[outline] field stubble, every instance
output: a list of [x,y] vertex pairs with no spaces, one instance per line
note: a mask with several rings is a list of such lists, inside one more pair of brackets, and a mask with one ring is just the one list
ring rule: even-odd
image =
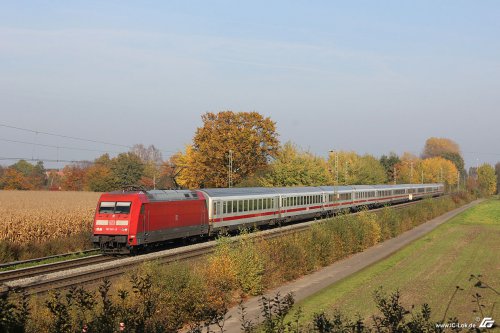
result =
[[100,193],[88,192],[58,192],[36,191],[0,191],[0,262],[4,262],[79,250],[85,249],[91,246],[89,239],[95,206]]

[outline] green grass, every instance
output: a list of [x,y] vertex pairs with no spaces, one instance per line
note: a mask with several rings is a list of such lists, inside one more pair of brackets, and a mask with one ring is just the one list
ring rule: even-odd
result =
[[34,262],[24,263],[12,266],[11,266],[0,268],[0,272],[9,271],[19,269],[32,267],[41,265],[48,264],[65,261],[69,260],[82,258],[97,254],[100,250],[96,250],[93,252],[83,253],[75,253],[71,255],[66,256],[57,258],[51,258],[40,261]]
[[408,306],[428,303],[432,309],[433,319],[438,320],[442,318],[448,303],[457,285],[465,290],[457,292],[447,316],[455,316],[466,323],[482,315],[474,314],[475,304],[471,302],[473,293],[479,292],[484,298],[485,314],[491,314],[491,306],[496,302],[493,318],[500,318],[500,297],[490,290],[474,288],[473,283],[468,281],[471,274],[482,274],[484,281],[500,291],[500,200],[494,199],[482,203],[462,213],[425,236],[413,242],[391,256],[349,277],[302,301],[297,305],[302,307],[305,319],[309,321],[315,312],[331,313],[335,308],[352,317],[358,313],[365,319],[378,312],[371,296],[374,290],[381,286],[388,293],[397,289],[401,291],[403,304]]

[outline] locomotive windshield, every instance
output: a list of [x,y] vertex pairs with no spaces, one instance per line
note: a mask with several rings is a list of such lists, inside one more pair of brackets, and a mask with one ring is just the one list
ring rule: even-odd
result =
[[110,202],[104,201],[100,203],[99,212],[101,214],[130,214],[131,202]]

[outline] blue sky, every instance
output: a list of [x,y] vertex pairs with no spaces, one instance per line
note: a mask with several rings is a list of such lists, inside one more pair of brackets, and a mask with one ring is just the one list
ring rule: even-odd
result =
[[[433,136],[452,138],[461,146],[467,165],[500,161],[499,141],[500,57],[500,3],[496,1],[254,1],[250,2],[228,1],[25,1],[4,3],[0,12],[0,123],[43,131],[129,145],[136,143],[153,144],[163,150],[165,156],[189,144],[204,112],[226,110],[259,112],[276,120],[281,142],[289,140],[324,157],[330,149],[352,150],[378,156],[391,151],[420,153],[427,138]],[[99,153],[49,148],[0,141],[0,157],[31,157],[53,159],[94,159]],[[53,145],[115,151],[121,148],[62,139],[0,127],[0,138]]]

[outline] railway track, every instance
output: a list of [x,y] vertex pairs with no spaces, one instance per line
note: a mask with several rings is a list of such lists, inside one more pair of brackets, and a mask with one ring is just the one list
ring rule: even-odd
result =
[[0,272],[0,284],[9,281],[33,277],[39,275],[71,269],[110,261],[117,259],[99,254],[90,256],[68,260],[45,264],[38,265],[30,267],[23,268]]
[[99,249],[91,249],[89,250],[85,250],[77,252],[68,253],[37,258],[19,261],[4,263],[0,264],[0,269],[7,270],[14,268],[17,266],[29,264],[34,264],[39,263],[45,261],[57,259],[62,259],[67,257],[71,257],[77,255],[95,253],[97,254],[99,251]]
[[[50,264],[43,265],[0,273],[0,292],[11,289],[23,289],[28,295],[45,293],[51,290],[66,288],[74,285],[91,284],[121,275],[147,261],[155,261],[162,264],[166,264],[176,261],[190,260],[202,257],[213,252],[217,243],[213,240],[207,242],[145,254],[133,257],[119,258],[97,255]],[[265,239],[269,239],[303,231],[323,220],[314,220],[261,231],[248,235],[252,237],[261,237]],[[415,204],[419,201],[391,205],[391,209],[401,209]],[[376,212],[385,208],[378,208],[370,211]],[[242,236],[235,236],[235,241]]]

